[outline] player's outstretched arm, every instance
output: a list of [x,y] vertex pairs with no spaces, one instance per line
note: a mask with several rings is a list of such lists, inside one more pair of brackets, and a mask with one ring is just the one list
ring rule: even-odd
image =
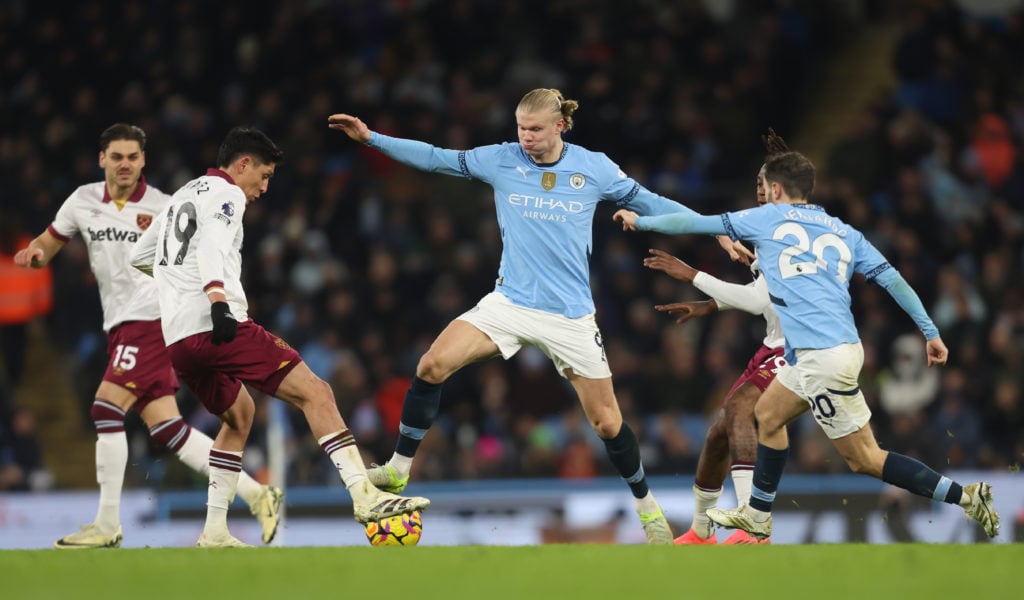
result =
[[926,350],[928,363],[928,367],[935,366],[940,366],[946,364],[948,357],[948,350],[943,342],[940,338],[934,338],[926,341]]
[[17,266],[24,268],[41,268],[47,265],[50,261],[63,247],[64,243],[53,235],[47,230],[31,241],[28,246],[18,251],[14,257],[14,261]]

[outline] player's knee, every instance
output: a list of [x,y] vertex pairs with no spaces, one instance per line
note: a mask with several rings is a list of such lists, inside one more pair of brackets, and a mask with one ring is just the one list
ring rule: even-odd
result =
[[422,356],[417,366],[416,375],[421,379],[429,383],[436,384],[443,383],[450,375],[450,369],[440,361],[434,353],[428,352]]
[[601,439],[611,439],[617,436],[622,426],[622,421],[610,415],[596,415],[590,419],[591,426]]
[[881,478],[882,464],[873,453],[864,455],[850,456],[845,458],[849,467],[853,473],[867,475]]
[[755,422],[758,429],[761,433],[771,433],[776,431],[784,425],[777,417],[774,411],[763,403],[758,402],[754,409]]

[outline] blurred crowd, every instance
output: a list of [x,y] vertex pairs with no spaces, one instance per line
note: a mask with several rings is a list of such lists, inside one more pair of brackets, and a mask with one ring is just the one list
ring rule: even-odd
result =
[[[1024,458],[1024,290],[1021,283],[1024,187],[1024,92],[1016,59],[1024,55],[1022,13],[984,19],[962,14],[946,1],[913,3],[914,10],[891,14],[872,3],[647,1],[599,5],[579,0],[326,2],[227,4],[209,12],[196,0],[107,3],[86,0],[59,11],[21,1],[0,5],[0,204],[6,221],[33,235],[44,229],[74,187],[98,179],[96,138],[113,121],[132,122],[148,132],[146,180],[169,193],[214,164],[217,145],[231,125],[252,124],[268,132],[288,153],[265,195],[247,210],[243,276],[253,318],[294,345],[315,372],[328,381],[369,462],[384,462],[393,448],[403,397],[419,357],[444,326],[493,288],[501,246],[489,186],[413,171],[326,128],[327,114],[354,113],[378,131],[456,149],[515,140],[513,109],[525,90],[554,86],[581,103],[569,141],[605,152],[642,185],[707,214],[752,206],[756,172],[763,158],[760,135],[771,125],[785,136],[796,135],[814,74],[855,28],[897,17],[904,28],[893,62],[901,83],[877,96],[829,152],[812,198],[863,231],[918,290],[952,351],[949,368],[926,370],[922,337],[887,294],[856,277],[851,292],[867,355],[862,380],[883,446],[951,467],[1013,468]],[[621,409],[641,438],[646,471],[656,474],[693,473],[707,424],[765,333],[763,319],[727,312],[681,327],[652,308],[656,304],[701,297],[697,291],[641,267],[648,247],[667,249],[713,275],[743,283],[751,276],[708,239],[624,234],[611,221],[611,205],[595,220],[592,286]],[[465,369],[445,384],[440,417],[416,456],[414,479],[463,479],[519,476],[586,477],[613,473],[571,390],[541,353],[528,347],[510,361],[491,360]],[[99,303],[83,246],[76,240],[53,262],[56,303],[45,324],[75,373],[83,430],[92,430],[87,411],[106,362]],[[285,417],[290,485],[327,485],[338,479],[296,410]],[[792,425],[795,455],[790,468],[804,472],[846,471],[812,421]],[[257,472],[266,467],[267,402],[261,399],[246,466]],[[217,422],[183,390],[179,400],[192,425],[215,432]],[[154,466],[169,463],[135,423],[133,450]],[[0,469],[9,459],[13,418],[0,423]],[[10,398],[10,384],[0,394],[9,411],[35,400]],[[192,476],[167,470],[165,485],[186,484]]]

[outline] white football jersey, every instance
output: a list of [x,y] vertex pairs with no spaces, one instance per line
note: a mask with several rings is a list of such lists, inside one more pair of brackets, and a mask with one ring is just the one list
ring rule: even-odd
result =
[[170,202],[132,251],[132,264],[140,269],[151,270],[157,285],[164,340],[167,346],[194,334],[213,330],[207,290],[222,288],[232,313],[239,323],[247,320],[247,301],[241,283],[241,249],[243,238],[242,220],[246,203],[245,195],[222,170],[209,169],[207,174],[189,182],[173,195]]
[[141,177],[136,191],[120,209],[110,198],[104,182],[86,184],[76,189],[62,205],[48,231],[64,244],[80,232],[88,249],[90,266],[98,285],[104,317],[103,330],[108,331],[120,323],[131,321],[152,321],[160,316],[154,281],[131,266],[129,258],[131,248],[153,221],[166,207],[171,197],[148,184]]

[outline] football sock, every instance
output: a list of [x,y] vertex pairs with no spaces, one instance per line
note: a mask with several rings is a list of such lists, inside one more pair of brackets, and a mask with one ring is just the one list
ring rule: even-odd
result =
[[242,452],[233,452],[211,448],[209,456],[209,480],[207,509],[207,517],[204,530],[208,531],[227,530],[227,511],[235,495],[239,473],[241,472],[242,458]]
[[722,493],[722,488],[710,489],[703,487],[696,482],[693,487],[695,504],[693,517],[691,527],[696,534],[703,539],[709,538],[713,533],[712,525],[706,513],[708,509],[716,507],[719,498]]
[[413,457],[427,431],[433,423],[439,411],[441,390],[444,383],[433,384],[414,376],[412,383],[405,397],[402,409],[398,440],[396,446],[395,453],[408,457]]
[[124,427],[125,412],[115,405],[97,398],[91,408],[90,413],[97,431],[97,438],[95,456],[97,481],[100,491],[98,511],[94,522],[103,533],[113,533],[119,525],[119,510],[125,470],[128,457],[128,445]]
[[602,439],[605,445],[607,453],[613,465],[629,486],[635,498],[644,498],[649,491],[640,457],[638,441],[634,432],[624,420],[619,432],[613,439]]
[[395,469],[399,477],[406,477],[410,472],[413,459],[411,457],[407,457],[400,454],[395,453],[388,462],[389,465]]
[[[189,427],[180,416],[157,425],[150,429],[150,434],[152,438],[162,443],[174,452],[182,463],[197,472],[208,475],[209,471],[209,454],[213,444],[213,440],[203,432]],[[244,471],[239,474],[237,490],[238,495],[250,506],[257,501],[262,491],[262,486]]]
[[737,502],[737,506],[749,503],[752,489],[753,473],[754,465],[749,463],[743,463],[737,462],[732,465],[731,470],[731,477],[736,494]]
[[963,494],[962,486],[946,477],[941,475],[917,460],[894,452],[889,452],[883,465],[882,474],[882,480],[918,495],[951,504],[960,504]]
[[338,470],[341,478],[346,487],[350,489],[358,483],[366,480],[366,470],[353,435],[349,429],[345,429],[338,432],[321,437],[318,442],[334,464]]
[[642,497],[634,499],[635,508],[638,514],[645,515],[653,515],[661,512],[660,506],[652,493],[649,491]]
[[771,513],[772,506],[788,455],[788,447],[780,450],[773,449],[758,443],[757,452],[757,459],[753,475],[753,483],[749,505],[752,509],[766,513]]

